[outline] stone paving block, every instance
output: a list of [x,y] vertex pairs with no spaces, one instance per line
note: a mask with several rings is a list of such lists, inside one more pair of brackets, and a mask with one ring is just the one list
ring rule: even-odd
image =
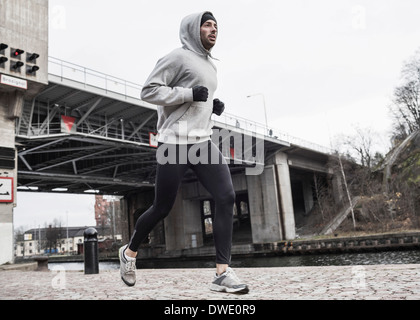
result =
[[375,266],[340,266],[306,267],[256,268],[236,268],[236,274],[250,286],[250,293],[246,295],[236,295],[212,292],[208,289],[214,273],[214,269],[137,269],[137,282],[135,287],[128,287],[120,280],[119,270],[102,271],[98,274],[90,275],[75,271],[45,272],[10,270],[0,271],[0,299],[23,300],[147,300],[230,300],[238,301],[247,300],[365,300],[379,300],[420,299],[420,265],[377,265]]

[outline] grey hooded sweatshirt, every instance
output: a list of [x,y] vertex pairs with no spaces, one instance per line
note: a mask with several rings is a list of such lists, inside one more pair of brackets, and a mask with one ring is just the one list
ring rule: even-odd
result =
[[[205,12],[190,15],[184,18],[181,23],[180,32],[181,48],[176,49],[158,61],[154,69],[145,83],[141,93],[141,100],[157,105],[158,119],[157,128],[159,136],[157,141],[176,144],[190,144],[202,142],[210,139],[213,125],[211,119],[213,107],[213,96],[217,86],[217,69],[211,60],[212,58],[210,51],[206,50],[202,44],[200,36],[201,19]],[[206,102],[194,102],[192,88],[198,85],[208,87],[209,95]]]

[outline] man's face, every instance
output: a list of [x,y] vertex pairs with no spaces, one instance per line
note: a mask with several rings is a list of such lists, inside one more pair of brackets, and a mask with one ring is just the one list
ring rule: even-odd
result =
[[217,35],[217,23],[212,20],[208,20],[201,26],[200,31],[201,41],[203,45],[206,50],[210,50],[216,43]]

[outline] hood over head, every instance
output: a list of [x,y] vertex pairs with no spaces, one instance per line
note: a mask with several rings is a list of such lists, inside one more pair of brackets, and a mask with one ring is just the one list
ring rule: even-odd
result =
[[183,47],[198,54],[212,57],[210,53],[211,49],[207,51],[202,44],[200,34],[201,22],[203,15],[208,14],[213,15],[210,11],[204,11],[206,12],[197,13],[189,15],[184,18],[181,23],[180,30],[180,39]]
[[206,21],[211,20],[215,21],[217,25],[217,21],[212,14],[213,13],[207,12],[206,12],[202,15],[201,24],[200,23],[201,27]]

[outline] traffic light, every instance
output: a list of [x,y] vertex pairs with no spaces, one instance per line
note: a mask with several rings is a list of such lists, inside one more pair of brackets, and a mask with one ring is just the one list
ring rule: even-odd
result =
[[35,53],[27,53],[27,62],[34,63],[36,63],[36,60],[39,56],[39,54]]
[[0,59],[0,68],[5,68],[5,62],[9,61],[8,60],[8,58],[3,56],[1,56]]
[[37,71],[39,70],[39,66],[35,65],[37,62],[37,57],[38,59],[40,55],[36,53],[32,53],[28,52],[26,54],[26,60],[27,64],[26,73],[29,75],[35,76]]
[[35,74],[35,72],[39,70],[39,67],[37,66],[28,66],[27,69],[27,73],[31,74]]
[[0,54],[3,54],[4,56],[4,50],[8,48],[8,45],[3,43],[0,43]]
[[20,57],[25,51],[21,49],[17,49],[11,48],[11,57],[16,58],[20,58]]
[[[9,61],[8,60],[8,58],[4,56],[0,56],[0,68],[5,68],[5,62]],[[0,53],[1,55],[5,55],[5,49],[9,48],[8,47],[8,45],[3,43],[0,43]]]
[[[10,67],[10,71],[14,72],[19,73],[21,72],[21,68],[24,66],[27,75],[32,76],[36,76],[36,72],[41,68],[35,64],[37,64],[37,59],[41,56],[37,53],[31,52],[26,52],[26,58],[22,57],[25,52],[25,50],[13,47],[10,47],[10,59],[5,55],[9,55],[6,49],[10,46],[4,43],[0,43],[0,68],[6,68],[6,62],[9,61]],[[26,61],[26,66],[24,65]]]
[[20,61],[15,61],[17,62],[12,62],[11,65],[11,69],[13,69],[15,71],[19,71],[20,67],[21,67],[25,64],[24,63]]

